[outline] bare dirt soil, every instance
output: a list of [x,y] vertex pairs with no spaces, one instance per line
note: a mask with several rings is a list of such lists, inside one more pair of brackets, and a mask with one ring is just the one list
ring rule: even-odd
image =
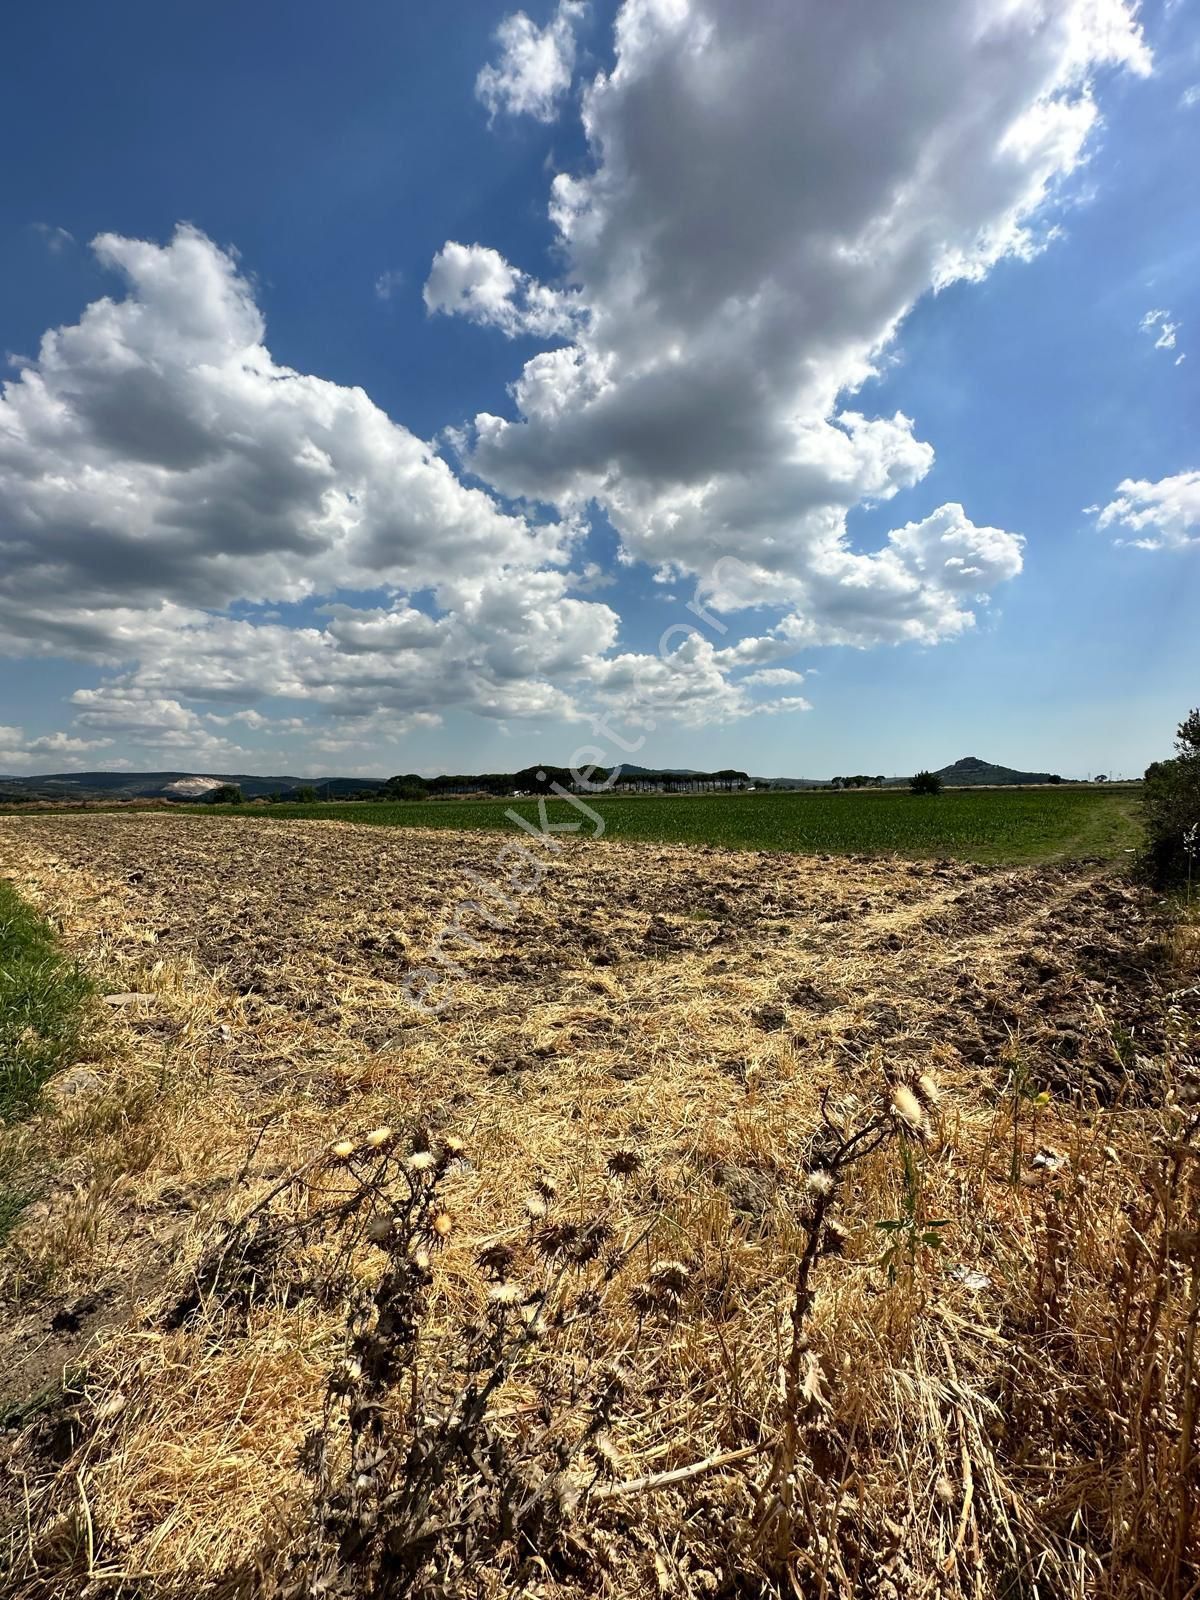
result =
[[[1039,1559],[1082,1574],[1097,1594],[1119,1538],[1122,1468],[1095,1416],[1092,1308],[1138,1185],[1133,1169],[1178,1023],[1180,985],[1158,911],[1138,890],[1097,864],[1006,869],[942,862],[790,856],[563,839],[557,852],[526,837],[154,815],[0,818],[0,871],[52,918],[104,991],[89,1055],[22,1138],[45,1180],[1,1267],[3,1400],[10,1403],[4,1500],[23,1509],[11,1549],[29,1594],[106,1593],[136,1580],[140,1593],[267,1593],[300,1549],[315,1490],[305,1452],[328,1413],[329,1376],[345,1345],[348,1302],[300,1247],[232,1300],[207,1271],[213,1244],[256,1205],[298,1204],[288,1179],[334,1142],[385,1124],[423,1149],[452,1134],[466,1146],[439,1196],[448,1216],[428,1291],[432,1349],[481,1316],[479,1253],[502,1238],[530,1251],[546,1216],[599,1219],[624,1251],[575,1317],[595,1316],[594,1344],[540,1352],[545,1369],[621,1359],[633,1370],[605,1424],[621,1484],[743,1452],[750,1461],[600,1502],[575,1531],[489,1546],[461,1593],[741,1594],[812,1590],[815,1566],[846,1574],[846,1593],[1008,1594]],[[765,1502],[751,1471],[771,1440],[822,1101],[844,1128],[920,1074],[936,1078],[939,1096],[904,1163],[890,1144],[866,1162],[841,1199],[849,1242],[827,1263],[811,1313],[815,1415],[806,1469],[839,1485],[809,1516],[826,1543],[821,1558],[798,1556],[800,1510],[783,1495],[790,1532],[755,1541]],[[1036,1310],[1046,1282],[1011,1288],[1013,1273],[1046,1258],[1047,1199],[1063,1227],[1062,1181],[1095,1159],[1129,1167],[1129,1186],[1112,1185],[1072,1291],[1089,1299],[1049,1331]],[[561,1390],[513,1375],[497,1427],[531,1459],[563,1430]],[[1023,1409],[1036,1406],[1038,1361],[1058,1362],[1071,1442],[1049,1462]],[[883,1270],[878,1224],[915,1211],[943,1236]],[[680,1259],[689,1278],[656,1326],[630,1284]],[[442,949],[434,1013],[414,1007],[404,977]],[[1088,1528],[1071,1521],[1079,1474],[1092,1474]],[[368,1251],[348,1277],[372,1282]]]

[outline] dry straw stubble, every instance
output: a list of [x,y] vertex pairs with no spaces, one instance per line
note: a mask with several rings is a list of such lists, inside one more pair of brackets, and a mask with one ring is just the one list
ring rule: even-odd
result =
[[[18,1488],[12,1558],[30,1595],[139,1584],[146,1593],[253,1593],[317,1570],[349,1592],[436,1582],[449,1592],[681,1592],[875,1593],[1181,1595],[1194,1578],[1195,1256],[1188,1243],[1197,1209],[1186,940],[1164,957],[1153,913],[1132,891],[1083,869],[995,870],[898,862],[792,860],[624,845],[568,849],[513,929],[481,927],[450,1005],[436,1022],[407,1013],[395,991],[402,960],[425,947],[464,868],[486,873],[495,840],[197,819],[83,817],[3,823],[3,868],[52,913],[110,990],[153,996],[110,1017],[93,1065],[113,1105],[46,1122],[59,1177],[9,1257],[10,1290],[37,1291],[24,1331],[95,1297],[68,1358],[86,1369],[65,1403],[11,1435],[7,1483]],[[356,1435],[346,1343],[370,1334],[400,1268],[428,1276],[404,1292],[416,1332]],[[381,1232],[379,1190],[429,1185],[450,1137],[464,1141],[407,1233]],[[398,1515],[395,1464],[414,1449],[441,1474],[433,1495]],[[329,1518],[369,1511],[409,1539],[370,1534],[359,1560]],[[830,1164],[839,1142],[879,1118],[888,1136],[840,1173]],[[43,1244],[89,1206],[99,1219],[85,1250]],[[418,1514],[438,1523],[444,1571],[424,1572]],[[365,1438],[380,1461],[347,1480],[344,1469]],[[90,1117],[103,1120],[104,1171],[88,1154]]]

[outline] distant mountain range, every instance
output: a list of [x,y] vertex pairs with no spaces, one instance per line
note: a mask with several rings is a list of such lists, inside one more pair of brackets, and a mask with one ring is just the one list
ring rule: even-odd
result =
[[[386,780],[337,777],[311,778],[241,774],[202,775],[183,771],[132,772],[92,771],[28,776],[0,776],[0,799],[77,800],[159,800],[196,801],[221,784],[236,784],[247,799],[273,794],[288,794],[302,788],[315,790],[319,798],[344,799],[381,790]],[[1022,771],[969,756],[937,770],[946,786],[994,786],[1048,783],[1059,779],[1050,773]],[[831,779],[751,777],[751,783],[789,789],[826,788]],[[626,763],[622,773],[629,778],[665,773],[678,777],[707,776],[698,769],[649,768]],[[903,787],[909,781],[907,776],[885,778],[884,787]]]
[[244,774],[200,775],[183,771],[134,772],[92,771],[18,777],[0,776],[0,798],[27,795],[56,800],[151,799],[197,800],[221,784],[236,784],[247,798],[293,791],[302,787],[315,789],[322,798],[342,799],[378,789],[384,781],[333,777],[312,779],[289,776],[263,776]]

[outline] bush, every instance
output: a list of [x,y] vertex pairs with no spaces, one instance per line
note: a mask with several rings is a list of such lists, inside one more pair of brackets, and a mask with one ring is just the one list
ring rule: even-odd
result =
[[232,784],[223,784],[212,790],[205,798],[209,804],[241,804],[243,800],[242,792],[239,786]]
[[910,787],[912,794],[933,795],[940,794],[943,788],[943,781],[937,773],[927,770],[921,770],[910,779]]
[[1146,846],[1140,862],[1143,875],[1159,887],[1168,887],[1190,881],[1194,874],[1200,878],[1200,710],[1193,710],[1177,730],[1176,758],[1151,764],[1145,774],[1143,792],[1143,815],[1146,831]]

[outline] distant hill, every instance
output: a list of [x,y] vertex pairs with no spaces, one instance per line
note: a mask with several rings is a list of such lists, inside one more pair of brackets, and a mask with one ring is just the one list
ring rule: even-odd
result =
[[763,786],[770,785],[773,789],[800,790],[828,787],[830,779],[778,777],[769,778],[762,776],[754,776],[751,781],[757,785]]
[[207,790],[224,783],[236,784],[246,798],[293,791],[301,786],[314,788],[321,797],[340,798],[377,789],[381,780],[365,780],[333,777],[312,779],[289,776],[262,776],[236,773],[203,775],[181,771],[136,772],[92,771],[37,775],[0,777],[0,799],[26,797],[55,800],[200,799]]
[[1043,784],[1051,782],[1057,775],[1046,772],[1027,772],[987,762],[973,756],[967,756],[937,771],[943,782],[949,786],[995,786],[1029,784]]

